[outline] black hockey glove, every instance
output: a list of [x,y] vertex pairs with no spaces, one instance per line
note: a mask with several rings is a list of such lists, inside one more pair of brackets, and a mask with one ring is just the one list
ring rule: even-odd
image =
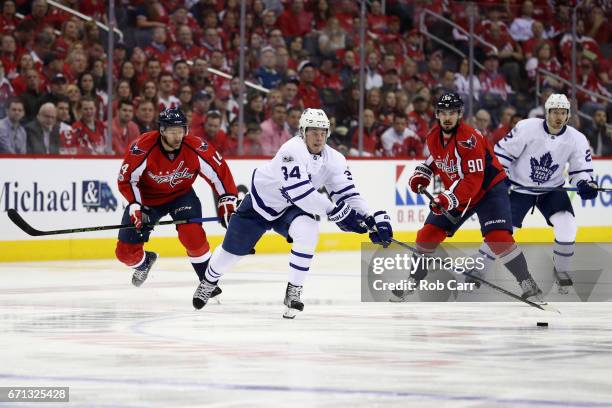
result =
[[380,244],[385,248],[390,245],[393,234],[392,227],[390,223],[390,218],[385,211],[378,211],[372,216],[365,218],[365,222],[369,229],[370,230],[369,235],[370,240],[375,244]]
[[363,217],[350,207],[348,203],[341,201],[328,215],[328,219],[333,222],[335,222],[342,231],[351,232],[355,232],[361,234],[367,232],[367,228],[363,225],[364,221]]
[[577,187],[578,193],[583,200],[587,200],[596,198],[598,194],[597,190],[598,186],[595,181],[590,181],[582,180],[577,183]]

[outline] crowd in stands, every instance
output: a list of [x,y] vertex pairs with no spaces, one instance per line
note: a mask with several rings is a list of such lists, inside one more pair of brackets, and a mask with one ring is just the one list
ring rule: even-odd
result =
[[[108,94],[107,62],[108,36],[95,22],[85,22],[43,0],[0,0],[0,154],[123,154],[141,133],[155,129],[159,111],[179,106],[190,120],[190,132],[213,143],[224,156],[238,154],[238,101],[241,86],[238,77],[240,0],[116,0],[117,24],[125,36],[112,47],[113,92]],[[424,137],[435,123],[431,102],[449,89],[460,93],[466,102],[472,96],[474,116],[467,119],[493,143],[504,137],[521,118],[544,116],[543,103],[551,92],[569,93],[568,85],[558,78],[570,79],[572,50],[571,15],[576,0],[483,0],[476,2],[437,0],[386,0],[384,14],[380,0],[368,1],[365,49],[365,95],[363,155],[375,157],[421,157],[427,154]],[[296,134],[302,109],[324,107],[332,122],[330,144],[347,155],[358,155],[359,83],[359,2],[347,0],[249,0],[245,23],[247,43],[245,54],[247,79],[270,90],[266,94],[246,87],[243,150],[244,155],[273,155],[281,144]],[[611,99],[612,82],[611,3],[606,0],[584,0],[578,10],[577,31],[577,83],[586,89]],[[576,95],[583,117],[574,116],[572,124],[587,134],[594,156],[612,155],[612,104],[581,91]],[[474,58],[483,65],[470,79],[468,61],[424,36],[419,24],[423,16],[427,31],[468,54],[468,38],[464,32],[425,14],[425,9],[438,13],[467,30],[470,15],[474,17],[475,32],[494,48],[477,41]],[[106,24],[108,2],[101,0],[57,0],[63,4]],[[227,73],[232,80],[210,73],[209,67]],[[112,125],[107,122],[109,104],[113,113]],[[553,74],[538,75],[538,68]],[[107,143],[106,132],[111,132],[111,143]]]

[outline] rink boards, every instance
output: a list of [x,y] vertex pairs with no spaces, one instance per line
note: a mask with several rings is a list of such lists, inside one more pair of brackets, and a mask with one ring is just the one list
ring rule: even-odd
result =
[[[71,228],[112,224],[119,224],[126,203],[118,190],[116,181],[121,160],[113,158],[102,159],[26,158],[2,158],[0,164],[0,211],[5,214],[0,217],[0,261],[113,258],[117,230],[46,237],[30,237],[15,226],[5,215],[8,208],[16,208],[33,227],[41,230]],[[385,160],[350,160],[349,165],[355,184],[373,210],[384,209],[390,214],[397,239],[412,240],[428,213],[428,207],[421,197],[407,190],[408,180],[418,161]],[[583,201],[574,193],[569,193],[579,226],[578,242],[612,242],[612,193],[601,193],[596,200]],[[320,226],[321,234],[318,250],[356,250],[365,236],[340,232],[334,224],[322,219]],[[185,253],[172,226],[157,227],[147,247],[160,252],[163,256],[181,256]],[[539,213],[528,214],[523,224],[524,228],[517,236],[520,241],[547,242],[552,241],[552,233]],[[252,170],[266,160],[230,160],[228,162],[242,195],[249,190]],[[214,198],[209,185],[200,178],[193,185],[202,203],[204,216],[213,216],[217,213]],[[258,252],[285,252],[289,247],[282,237],[268,232],[256,247]],[[598,183],[603,186],[612,186],[612,160],[595,160],[593,164]],[[481,239],[477,219],[473,216],[453,239],[478,243]],[[213,247],[221,242],[225,230],[217,223],[208,223],[203,226]]]

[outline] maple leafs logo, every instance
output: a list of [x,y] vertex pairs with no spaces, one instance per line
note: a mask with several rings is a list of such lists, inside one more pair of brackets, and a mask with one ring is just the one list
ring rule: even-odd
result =
[[533,157],[530,159],[531,171],[530,177],[534,182],[538,184],[542,184],[549,181],[555,171],[559,168],[559,164],[554,164],[550,152],[548,152],[541,156],[539,161]]

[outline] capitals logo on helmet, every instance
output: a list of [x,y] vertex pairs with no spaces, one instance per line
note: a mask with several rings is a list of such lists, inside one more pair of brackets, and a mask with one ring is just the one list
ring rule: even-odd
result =
[[330,121],[325,113],[322,109],[318,109],[306,108],[302,114],[299,120],[299,132],[301,137],[305,137],[306,131],[309,128],[319,128],[326,129],[326,138],[328,138],[330,134]]
[[551,94],[546,101],[544,107],[545,109],[546,119],[548,119],[550,109],[566,109],[568,114],[566,121],[564,125],[569,121],[570,116],[571,106],[570,102],[566,96],[562,94]]

